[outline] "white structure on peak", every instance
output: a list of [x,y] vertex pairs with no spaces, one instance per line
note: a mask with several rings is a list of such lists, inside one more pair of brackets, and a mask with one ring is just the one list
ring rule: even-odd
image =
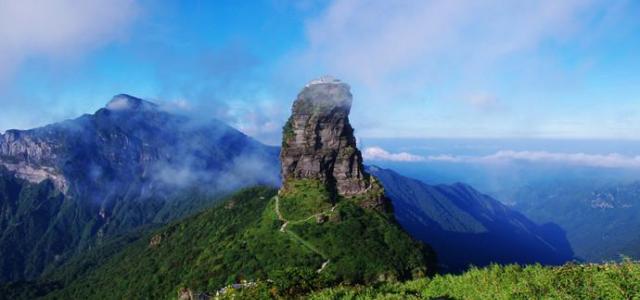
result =
[[342,82],[332,76],[328,75],[325,75],[310,81],[304,86],[307,87],[317,84],[323,84],[332,83],[337,84]]

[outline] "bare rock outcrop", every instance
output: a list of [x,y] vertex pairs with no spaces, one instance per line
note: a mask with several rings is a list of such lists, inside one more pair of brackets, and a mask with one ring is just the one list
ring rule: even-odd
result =
[[314,179],[323,182],[333,194],[347,197],[363,196],[363,206],[370,207],[385,207],[385,201],[378,183],[364,171],[361,153],[357,147],[353,129],[348,118],[352,103],[352,96],[349,85],[331,77],[322,77],[307,84],[298,95],[292,107],[292,114],[283,129],[283,142],[280,156],[282,165],[283,186],[287,189],[287,183],[293,180],[304,179]]

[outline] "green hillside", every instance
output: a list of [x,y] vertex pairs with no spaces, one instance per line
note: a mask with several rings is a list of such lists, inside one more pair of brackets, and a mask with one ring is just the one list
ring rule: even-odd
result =
[[93,249],[104,247],[112,240],[136,231],[166,224],[170,221],[182,218],[212,206],[222,198],[221,193],[213,195],[202,189],[195,188],[177,191],[173,194],[165,195],[162,200],[149,196],[142,196],[136,192],[137,186],[125,191],[126,199],[114,208],[113,215],[108,218],[100,217],[98,205],[81,197],[65,195],[57,190],[51,180],[46,180],[36,184],[15,177],[13,173],[0,166],[0,224],[0,283],[28,280],[37,280],[57,270],[59,266],[71,260],[78,262]]
[[275,189],[263,187],[250,188],[237,193],[216,207],[165,227],[139,240],[118,253],[101,266],[73,281],[63,289],[49,295],[53,299],[169,299],[177,297],[179,290],[213,293],[225,285],[247,281],[272,281],[277,287],[273,292],[279,295],[292,295],[342,283],[363,284],[424,276],[429,272],[433,272],[434,256],[431,251],[405,234],[389,216],[371,210],[363,209],[350,200],[340,199],[327,206],[320,205],[316,211],[297,210],[294,214],[284,207],[303,195],[323,192],[310,185],[305,185],[293,193],[277,197]]
[[[629,261],[618,264],[593,264],[583,265],[569,264],[559,267],[544,267],[540,265],[521,266],[517,265],[492,265],[481,269],[473,268],[461,275],[437,275],[433,277],[402,282],[386,283],[363,286],[344,286],[329,288],[299,296],[299,298],[313,300],[346,299],[466,299],[474,300],[495,299],[634,299],[640,298],[640,264]],[[250,289],[236,290],[226,294],[220,299],[256,299],[269,296],[271,284],[263,282]]]

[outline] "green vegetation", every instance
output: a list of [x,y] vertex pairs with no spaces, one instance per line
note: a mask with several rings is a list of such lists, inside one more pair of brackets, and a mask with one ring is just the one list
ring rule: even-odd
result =
[[343,287],[330,289],[311,295],[310,299],[333,299],[337,298],[366,299],[376,298],[385,299],[409,298],[420,299],[426,299],[439,297],[453,299],[637,299],[640,295],[640,265],[632,262],[626,262],[622,264],[585,265],[570,264],[560,267],[544,267],[537,265],[523,267],[516,265],[510,265],[504,266],[494,265],[481,269],[474,268],[461,275],[447,275],[395,284],[387,284],[376,287],[367,287],[355,288]]
[[[318,203],[323,209],[292,210],[287,212],[298,219],[278,215],[277,207],[283,204],[273,188],[254,187],[235,194],[213,208],[154,231],[147,229],[106,241],[102,246],[75,258],[39,282],[17,282],[0,287],[0,293],[10,298],[21,299],[45,298],[50,299],[176,299],[181,291],[213,294],[221,288],[234,283],[249,282],[250,286],[240,289],[229,288],[222,299],[286,299],[293,298],[316,299],[638,299],[640,295],[640,264],[628,260],[618,264],[569,264],[559,267],[494,265],[484,268],[473,268],[463,274],[425,276],[433,273],[434,256],[430,249],[410,239],[386,214],[360,207],[353,199],[337,199],[334,206]],[[309,182],[298,182],[295,189],[283,194],[293,202],[306,193],[321,196],[327,193]]]
[[576,256],[587,261],[598,262],[618,259],[621,254],[635,258],[640,258],[640,237],[634,229],[640,227],[640,182],[622,183],[614,183],[604,178],[600,180],[553,180],[549,182],[532,183],[528,186],[522,188],[516,192],[512,199],[518,199],[515,208],[529,217],[534,221],[541,224],[549,222],[556,223],[566,231],[567,237]]
[[[376,203],[378,199],[381,199],[385,197],[385,192],[383,187],[381,183],[373,176],[369,176],[368,178],[370,182],[370,187],[365,193],[351,197],[349,200],[362,206],[369,206],[366,204],[372,202]],[[386,202],[387,207],[382,208],[388,214],[384,214],[388,217],[393,217],[390,201]]]
[[[538,265],[525,266],[513,265],[502,266],[494,265],[481,269],[473,268],[461,275],[437,275],[431,278],[425,278],[409,281],[363,286],[341,286],[326,289],[299,296],[301,298],[318,300],[337,299],[479,299],[640,299],[640,264],[628,261],[618,264],[589,264],[585,265],[569,264],[559,267],[545,267]],[[273,285],[263,282],[252,288],[234,291],[224,298],[228,299],[264,299]]]
[[321,181],[312,179],[290,179],[280,197],[280,210],[285,219],[290,220],[301,220],[315,214],[330,210],[333,202],[332,197],[330,192]]
[[295,132],[294,134],[292,122],[291,116],[286,122],[284,126],[283,127],[283,136],[282,145],[284,146],[287,141],[294,137]]
[[[64,214],[75,209],[74,205],[62,193],[58,192],[51,181],[47,180],[37,184],[15,178],[12,173],[0,166],[0,220],[0,282],[13,281],[37,276],[46,267],[52,265],[66,254],[69,244],[77,243],[82,237],[82,229],[74,227],[71,221],[66,224],[68,232],[59,233],[63,222],[56,222],[53,227],[48,223],[59,214]],[[74,217],[78,218],[85,217],[80,212]]]
[[[15,177],[13,173],[0,166],[0,234],[0,282],[33,280],[55,271],[63,264],[70,260],[81,261],[74,258],[96,248],[103,248],[111,240],[127,234],[151,227],[162,225],[210,207],[219,201],[222,193],[212,196],[208,191],[195,188],[168,194],[162,197],[140,196],[140,185],[133,183],[123,190],[124,198],[113,206],[108,215],[108,222],[98,216],[98,209],[93,201],[80,195],[67,196],[56,189],[52,181],[46,180],[36,184]],[[99,265],[97,261],[89,259],[92,265]]]
[[34,299],[43,297],[52,292],[63,288],[75,280],[90,273],[94,269],[106,262],[113,256],[118,253],[128,245],[145,235],[154,226],[147,226],[139,228],[125,235],[114,237],[107,240],[100,246],[75,256],[63,265],[58,268],[51,268],[43,274],[40,279],[32,281],[19,281],[6,284],[0,285],[0,294],[7,299]]
[[1,285],[0,286],[0,294],[2,299],[37,299],[43,297],[51,292],[61,288],[63,286],[57,282],[45,282],[41,283],[39,282],[19,281],[10,283]]
[[[101,298],[122,299],[167,298],[174,296],[179,288],[186,287],[197,290],[215,290],[223,285],[258,276],[278,265],[270,265],[282,262],[275,248],[283,252],[295,252],[300,260],[313,259],[313,254],[305,253],[305,248],[297,247],[284,236],[261,237],[261,231],[268,229],[277,233],[280,224],[274,217],[261,219],[262,212],[270,212],[266,208],[276,190],[269,188],[254,188],[240,192],[215,208],[196,215],[182,222],[176,222],[159,231],[149,234],[125,249],[91,273],[70,284],[65,290],[50,295],[51,298]],[[160,242],[154,246],[149,242],[154,238]],[[272,222],[262,222],[268,219]]]
[[[145,298],[162,299],[175,298],[181,289],[212,293],[227,285],[244,281],[271,282],[270,295],[287,297],[340,284],[361,284],[417,277],[433,271],[433,254],[422,245],[414,241],[394,223],[377,212],[361,208],[350,201],[341,201],[334,209],[329,202],[317,203],[327,218],[316,219],[317,210],[306,202],[329,194],[310,182],[300,182],[299,188],[309,188],[303,191],[292,190],[286,195],[292,203],[300,203],[304,209],[294,209],[285,205],[281,208],[286,219],[278,217],[276,189],[259,187],[243,190],[213,208],[144,236],[96,267],[87,264],[88,273],[81,263],[73,262],[58,282],[64,282],[64,288],[47,295],[51,299],[141,299]],[[288,216],[301,217],[294,220]],[[298,200],[293,197],[307,197]]]
[[412,240],[397,226],[379,213],[364,209],[349,201],[340,201],[332,217],[326,222],[318,225],[315,219],[300,223],[293,223],[288,226],[288,230],[295,233],[313,245],[321,245],[321,250],[331,261],[324,271],[337,283],[350,283],[384,281],[421,277],[425,276],[427,272],[427,266],[435,263],[433,254],[422,244]]

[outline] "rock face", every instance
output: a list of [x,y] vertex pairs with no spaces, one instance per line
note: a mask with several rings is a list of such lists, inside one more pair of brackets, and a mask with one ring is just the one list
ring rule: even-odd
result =
[[[104,107],[92,114],[30,130],[9,130],[0,137],[0,282],[35,278],[49,264],[63,260],[110,237],[147,224],[166,222],[207,204],[209,197],[198,196],[196,190],[212,195],[220,195],[248,185],[259,184],[278,185],[278,148],[266,146],[217,120],[196,120],[184,115],[171,113],[152,103],[129,95],[121,94],[116,96]],[[196,193],[186,198],[183,193]]]
[[15,173],[16,177],[35,183],[50,179],[60,191],[66,194],[76,194],[84,189],[92,193],[102,191],[94,197],[97,203],[101,203],[115,191],[126,190],[126,186],[142,178],[145,190],[171,185],[182,185],[183,178],[190,183],[195,179],[204,178],[206,174],[227,171],[247,154],[248,158],[262,159],[267,157],[275,162],[274,152],[241,133],[216,120],[197,122],[183,116],[164,111],[155,104],[126,94],[121,94],[113,97],[107,105],[93,114],[31,130],[9,130],[4,134],[0,134],[0,165]]
[[[313,179],[322,181],[334,194],[346,197],[352,197],[366,194],[379,186],[364,170],[361,153],[357,148],[353,129],[349,122],[348,116],[351,108],[352,98],[349,85],[329,77],[324,77],[308,83],[298,95],[293,105],[292,114],[283,129],[283,143],[280,156],[281,160],[283,184],[286,189],[288,181],[302,179]],[[364,205],[378,207],[383,205],[385,201],[381,195],[378,199],[368,199]]]

